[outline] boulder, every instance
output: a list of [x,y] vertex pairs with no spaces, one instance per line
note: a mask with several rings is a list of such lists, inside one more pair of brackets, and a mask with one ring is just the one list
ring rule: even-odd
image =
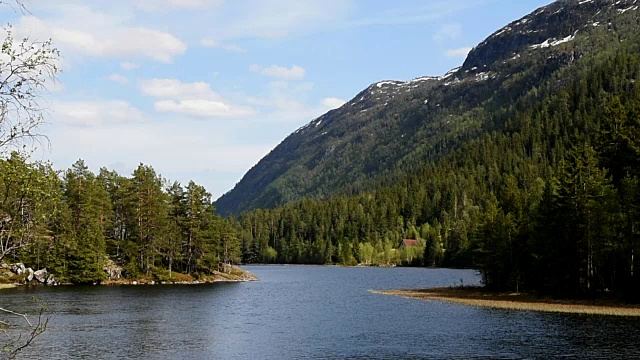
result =
[[34,272],[34,275],[35,279],[41,283],[45,284],[47,281],[49,275],[46,268],[39,270]]
[[106,265],[103,269],[108,275],[109,279],[113,280],[114,279],[119,279],[123,276],[122,275],[123,268],[111,260],[109,260]]
[[33,280],[34,276],[34,270],[32,268],[28,268],[26,269],[27,277],[27,282],[31,282]]
[[55,285],[57,284],[53,275],[51,274],[49,274],[46,280],[46,285]]
[[231,273],[233,270],[233,266],[231,264],[223,263],[220,266],[222,272],[227,273]]
[[22,263],[18,263],[11,265],[11,266],[10,270],[14,273],[18,275],[20,275],[24,274],[26,269],[24,264]]

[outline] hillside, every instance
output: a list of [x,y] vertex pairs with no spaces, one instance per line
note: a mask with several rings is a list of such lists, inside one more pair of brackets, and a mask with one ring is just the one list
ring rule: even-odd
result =
[[327,113],[294,132],[247,173],[235,188],[217,200],[215,204],[220,214],[238,213],[255,208],[268,208],[307,197],[323,199],[336,194],[356,194],[393,183],[448,155],[469,141],[494,130],[504,128],[513,112],[512,104],[536,100],[531,91],[546,91],[543,86],[561,86],[567,82],[571,66],[584,57],[591,57],[620,46],[624,41],[637,40],[638,24],[637,0],[561,0],[541,8],[495,32],[471,51],[463,65],[442,76],[417,78],[407,82],[381,81],[370,86],[340,108]]

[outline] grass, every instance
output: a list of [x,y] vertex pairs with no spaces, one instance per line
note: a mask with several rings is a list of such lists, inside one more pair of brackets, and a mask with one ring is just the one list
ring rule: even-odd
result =
[[157,279],[152,282],[153,278],[148,276],[141,276],[134,278],[123,278],[103,281],[101,285],[121,285],[130,284],[134,281],[138,284],[142,285],[149,284],[189,284],[202,283],[225,282],[232,282],[258,280],[254,275],[239,268],[234,267],[230,273],[226,273],[215,271],[211,274],[197,274],[195,277],[191,275],[173,271],[171,278],[168,278],[168,272],[166,273],[167,278]]
[[640,317],[640,307],[618,303],[611,300],[563,300],[540,298],[525,294],[501,293],[492,293],[477,287],[466,287],[464,288],[438,288],[414,290],[390,290],[386,291],[370,290],[371,293],[389,295],[426,300],[442,301],[466,305],[499,309],[579,314]]
[[172,277],[168,280],[171,282],[192,282],[195,280],[192,275],[176,272],[172,272]]

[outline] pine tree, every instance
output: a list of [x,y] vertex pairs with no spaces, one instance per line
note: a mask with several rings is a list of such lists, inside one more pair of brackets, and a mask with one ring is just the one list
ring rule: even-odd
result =
[[68,251],[67,276],[71,282],[78,283],[101,281],[106,275],[103,270],[106,260],[106,250],[104,220],[109,208],[110,203],[106,189],[89,170],[82,160],[78,160],[65,174],[64,183],[64,200],[70,211],[70,225],[67,229],[71,232],[66,235],[70,242]]

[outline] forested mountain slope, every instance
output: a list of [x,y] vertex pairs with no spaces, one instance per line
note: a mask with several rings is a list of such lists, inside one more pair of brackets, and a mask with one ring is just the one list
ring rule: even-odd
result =
[[593,58],[622,46],[629,47],[634,43],[638,32],[638,0],[561,0],[539,9],[497,31],[473,49],[462,66],[438,77],[421,77],[407,82],[383,81],[371,85],[339,109],[333,110],[304,126],[289,136],[245,175],[235,188],[216,201],[217,210],[222,214],[238,213],[255,208],[267,208],[305,198],[325,198],[338,194],[351,195],[393,184],[408,174],[414,174],[429,164],[438,161],[472,140],[495,130],[507,131],[517,102],[524,108],[537,105],[544,95],[568,84],[572,75],[571,68],[583,57]]

